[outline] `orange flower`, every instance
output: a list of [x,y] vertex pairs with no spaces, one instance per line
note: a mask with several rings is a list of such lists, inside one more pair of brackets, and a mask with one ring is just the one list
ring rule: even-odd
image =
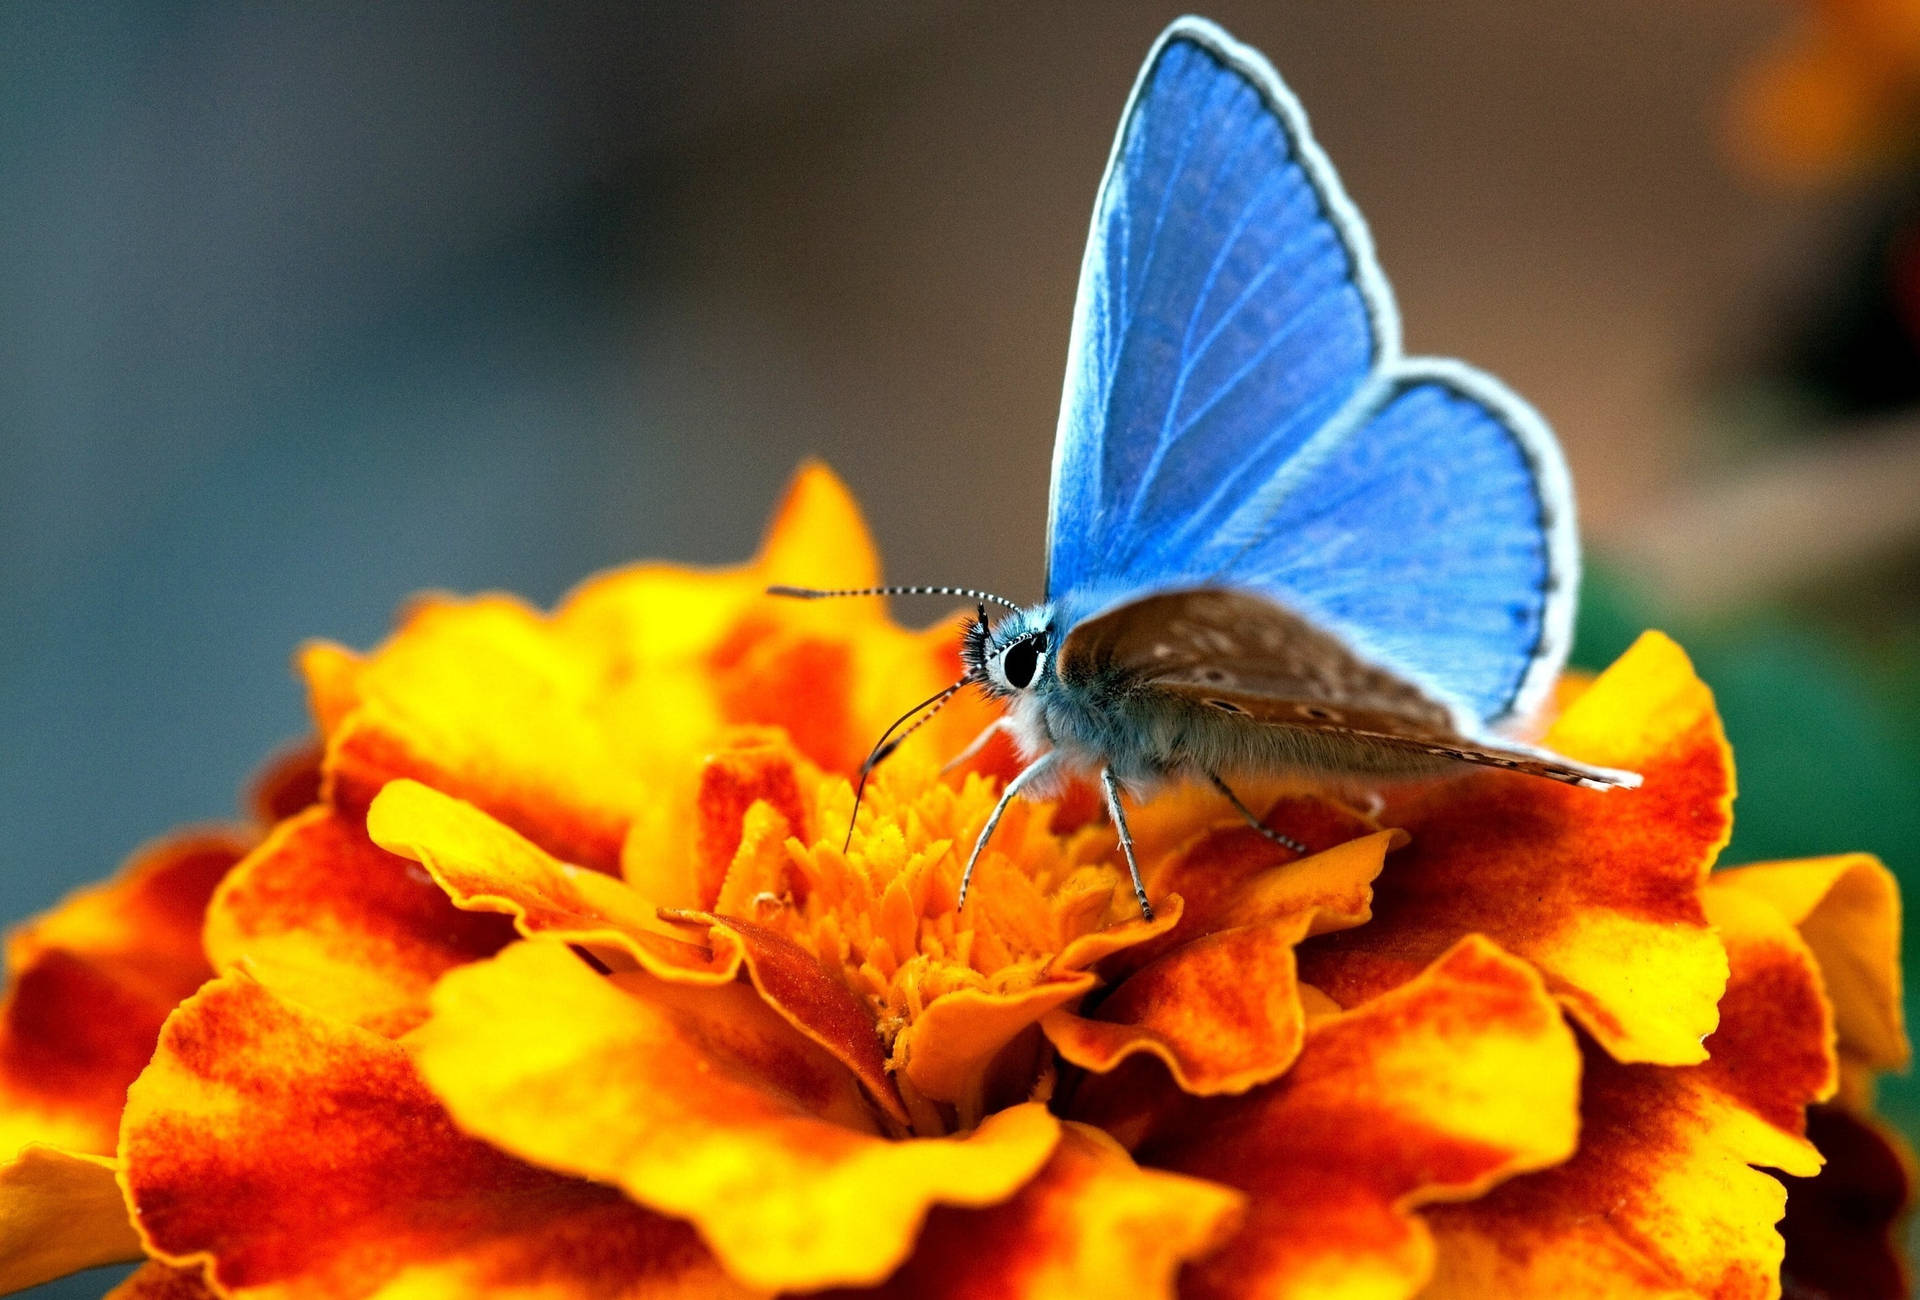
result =
[[1912,154],[1920,121],[1920,4],[1913,0],[1812,0],[1791,30],[1747,72],[1734,95],[1727,129],[1733,151],[1751,172],[1776,180],[1803,184],[1828,181]]
[[[1083,792],[1010,811],[956,913],[957,861],[990,810],[1009,755],[990,749],[962,776],[936,769],[988,718],[979,702],[957,702],[873,779],[847,847],[851,770],[896,709],[958,675],[951,631],[902,632],[876,607],[795,605],[762,598],[768,580],[861,586],[877,576],[865,528],[836,480],[804,471],[756,563],[717,574],[642,567],[593,580],[547,617],[503,597],[422,602],[372,655],[315,645],[302,654],[325,753],[281,765],[261,799],[264,830],[174,839],[17,936],[0,1046],[0,1103],[13,1159],[0,1168],[0,1281],[15,1288],[94,1262],[148,1256],[122,1296],[762,1296],[790,1292],[924,1296],[1777,1295],[1788,1175],[1797,1221],[1846,1232],[1807,1115],[1855,1174],[1888,1155],[1866,1115],[1873,1074],[1906,1060],[1896,963],[1898,896],[1881,866],[1861,856],[1708,873],[1730,827],[1732,765],[1709,695],[1676,646],[1654,633],[1566,705],[1547,742],[1577,759],[1644,772],[1643,790],[1600,794],[1488,770],[1397,791],[1377,821],[1300,789],[1263,792],[1274,817],[1313,851],[1295,856],[1199,793],[1169,793],[1139,810],[1134,829],[1158,917],[1140,920],[1110,831]],[[1897,1195],[1834,1256],[1884,1262]],[[1789,1264],[1811,1279],[1826,1256],[1802,1250]]]

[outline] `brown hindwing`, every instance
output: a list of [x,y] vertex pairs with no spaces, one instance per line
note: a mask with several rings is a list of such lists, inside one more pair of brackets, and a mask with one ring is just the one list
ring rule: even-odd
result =
[[1338,638],[1259,594],[1227,589],[1207,588],[1154,594],[1080,623],[1070,631],[1059,652],[1058,673],[1065,684],[1110,697],[1164,696],[1168,703],[1203,708],[1223,718],[1263,727],[1283,727],[1366,744],[1520,772],[1562,782],[1603,788],[1638,785],[1635,774],[1590,766],[1548,752],[1474,737],[1450,708],[1413,683],[1360,657]]

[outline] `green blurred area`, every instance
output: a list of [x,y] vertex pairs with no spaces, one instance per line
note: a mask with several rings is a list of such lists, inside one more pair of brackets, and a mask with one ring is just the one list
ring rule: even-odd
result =
[[[1858,630],[1788,602],[1706,620],[1674,613],[1623,574],[1602,564],[1589,570],[1582,598],[1572,662],[1587,669],[1603,669],[1647,627],[1663,629],[1689,652],[1702,679],[1712,688],[1734,753],[1738,787],[1732,840],[1720,865],[1860,851],[1876,853],[1895,873],[1910,898],[1920,876],[1920,624]],[[1912,1074],[1884,1079],[1879,1094],[1882,1112],[1911,1138],[1920,1138],[1920,1079]],[[1920,930],[1910,920],[1904,931],[1903,966],[1920,970]]]

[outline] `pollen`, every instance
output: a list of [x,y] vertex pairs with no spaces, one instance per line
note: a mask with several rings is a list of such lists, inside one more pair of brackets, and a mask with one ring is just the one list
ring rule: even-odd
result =
[[1057,975],[1056,961],[1075,940],[1111,927],[1131,915],[1131,894],[1124,873],[1110,864],[1113,834],[1100,826],[1055,833],[1053,805],[1015,800],[976,869],[975,885],[963,912],[955,907],[961,867],[999,795],[993,783],[980,775],[942,781],[925,758],[903,755],[870,782],[845,850],[840,845],[853,810],[853,790],[844,776],[807,773],[801,780],[811,791],[812,843],[792,834],[791,819],[766,801],[751,809],[715,909],[780,932],[809,951],[868,1004],[896,1069],[901,1035],[933,1002],[962,991],[1017,997]]

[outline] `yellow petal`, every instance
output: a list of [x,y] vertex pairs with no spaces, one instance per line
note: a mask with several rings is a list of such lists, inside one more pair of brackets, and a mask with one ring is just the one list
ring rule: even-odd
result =
[[661,922],[653,906],[618,879],[564,863],[473,805],[411,780],[390,783],[370,807],[367,821],[370,838],[388,852],[420,863],[458,908],[507,914],[522,934],[560,937],[579,944],[622,950],[637,961],[654,963],[662,975],[683,966],[686,978],[721,984],[734,979],[738,964],[716,966],[707,953],[688,941],[685,929]]
[[238,966],[277,992],[329,1015],[391,1036],[407,1031],[425,1017],[427,995],[438,976],[455,965],[494,953],[514,936],[505,918],[459,911],[438,887],[404,859],[376,848],[359,824],[320,804],[280,823],[263,843],[228,874],[208,908],[204,936],[207,955],[218,970]]
[[1238,1224],[1244,1197],[1223,1186],[1137,1166],[1119,1145],[1098,1129],[1068,1122],[1052,1158],[1036,1178],[1005,1204],[984,1210],[934,1209],[912,1258],[881,1289],[857,1294],[890,1300],[1052,1300],[1069,1297],[1126,1297],[1130,1300],[1172,1300],[1179,1266],[1209,1254]]
[[1188,1270],[1181,1291],[1188,1298],[1409,1297],[1431,1269],[1432,1247],[1411,1206],[1476,1195],[1504,1179],[1566,1159],[1575,1146],[1580,1063],[1573,1036],[1535,971],[1483,939],[1469,937],[1416,979],[1360,1008],[1315,1021],[1297,1065],[1277,1080],[1239,1097],[1185,1099],[1160,1118],[1136,1154],[1142,1161],[1240,1188],[1249,1195],[1246,1224],[1225,1246]]
[[541,1165],[618,1185],[644,1205],[692,1221],[734,1277],[767,1288],[794,1289],[879,1282],[907,1257],[930,1206],[996,1204],[1014,1194],[1044,1164],[1058,1140],[1058,1122],[1034,1104],[1001,1111],[963,1138],[894,1140],[883,1137],[853,1074],[739,983],[709,988],[668,983],[642,972],[601,978],[559,944],[529,940],[444,978],[434,998],[435,1015],[414,1037],[421,1071],[464,1128]]
[[1716,874],[1715,887],[1744,892],[1767,901],[1798,929],[1818,961],[1825,990],[1833,1008],[1843,1069],[1864,1074],[1906,1068],[1910,1055],[1904,1024],[1900,954],[1901,903],[1897,880],[1877,859],[1863,853],[1797,861],[1756,864]]
[[[537,1169],[457,1130],[419,1079],[404,1047],[388,1039],[305,1010],[236,975],[214,980],[170,1016],[153,1063],[130,1090],[121,1153],[123,1185],[150,1253],[173,1266],[206,1268],[221,1294],[252,1300],[330,1300],[343,1295],[378,1295],[402,1300],[481,1295],[537,1300],[659,1300],[696,1295],[734,1300],[747,1294],[720,1270],[688,1225],[633,1204],[613,1189]],[[190,1288],[191,1280],[162,1276],[154,1284]]]
[[[1395,833],[1378,832],[1304,859],[1269,868],[1226,892],[1231,906],[1223,910],[1238,923],[1195,937],[1184,923],[1159,944],[1177,944],[1131,974],[1087,1016],[1063,1009],[1050,1014],[1042,1025],[1061,1056],[1079,1066],[1105,1074],[1136,1053],[1147,1053],[1163,1061],[1184,1091],[1209,1094],[1240,1092],[1276,1077],[1294,1062],[1304,1038],[1306,1019],[1296,978],[1294,947],[1309,934],[1359,924],[1367,918],[1373,880],[1379,873]],[[1255,833],[1244,829],[1205,838],[1186,855],[1188,860],[1209,861],[1213,844],[1230,837],[1244,844]]]
[[1594,791],[1504,772],[1477,771],[1394,795],[1382,820],[1406,827],[1413,839],[1376,884],[1372,922],[1301,947],[1301,976],[1350,1007],[1413,976],[1464,933],[1481,933],[1534,964],[1573,1017],[1619,1061],[1676,1064],[1699,1062],[1727,976],[1726,956],[1702,912],[1699,889],[1731,830],[1732,761],[1710,694],[1679,647],[1658,633],[1648,633],[1566,710],[1546,738],[1547,746],[1583,761],[1639,771],[1646,780],[1640,789]]
[[0,1290],[10,1292],[87,1268],[141,1257],[142,1251],[115,1179],[113,1159],[41,1146],[28,1146],[0,1167]]
[[180,832],[140,851],[114,881],[80,891],[12,935],[7,955],[11,983],[0,1011],[0,1158],[31,1142],[102,1154],[113,1150],[126,1088],[144,1067],[166,1014],[211,974],[200,944],[201,915],[218,881],[246,851],[247,839],[237,832]]
[[1706,1063],[1679,1069],[1618,1064],[1596,1047],[1589,1051],[1581,1101],[1581,1141],[1574,1159],[1559,1167],[1516,1179],[1475,1202],[1426,1210],[1441,1250],[1432,1296],[1548,1295],[1570,1297],[1775,1296],[1783,1246],[1774,1226],[1785,1208],[1786,1191],[1764,1168],[1811,1176],[1820,1168],[1820,1155],[1805,1136],[1805,1107],[1835,1086],[1832,1027],[1812,954],[1790,923],[1760,898],[1717,878],[1706,892],[1707,907],[1731,958],[1731,975]]
[[[610,873],[620,870],[624,854],[673,853],[685,840],[674,829],[692,818],[698,759],[733,725],[782,726],[812,761],[850,771],[899,709],[960,676],[951,631],[917,635],[890,624],[880,603],[862,600],[813,604],[770,597],[764,589],[773,582],[866,583],[876,574],[870,542],[847,491],[820,466],[801,473],[756,563],[709,574],[652,564],[612,573],[587,583],[549,618],[505,596],[421,600],[387,644],[359,659],[333,649],[310,649],[302,660],[327,739],[326,787],[330,800],[348,814],[363,811],[388,781],[410,777],[473,803],[562,860]],[[961,704],[936,721],[924,743],[953,751],[955,734],[982,705]],[[653,892],[664,901],[705,907],[712,901]],[[665,870],[691,870],[692,864],[672,859]]]

